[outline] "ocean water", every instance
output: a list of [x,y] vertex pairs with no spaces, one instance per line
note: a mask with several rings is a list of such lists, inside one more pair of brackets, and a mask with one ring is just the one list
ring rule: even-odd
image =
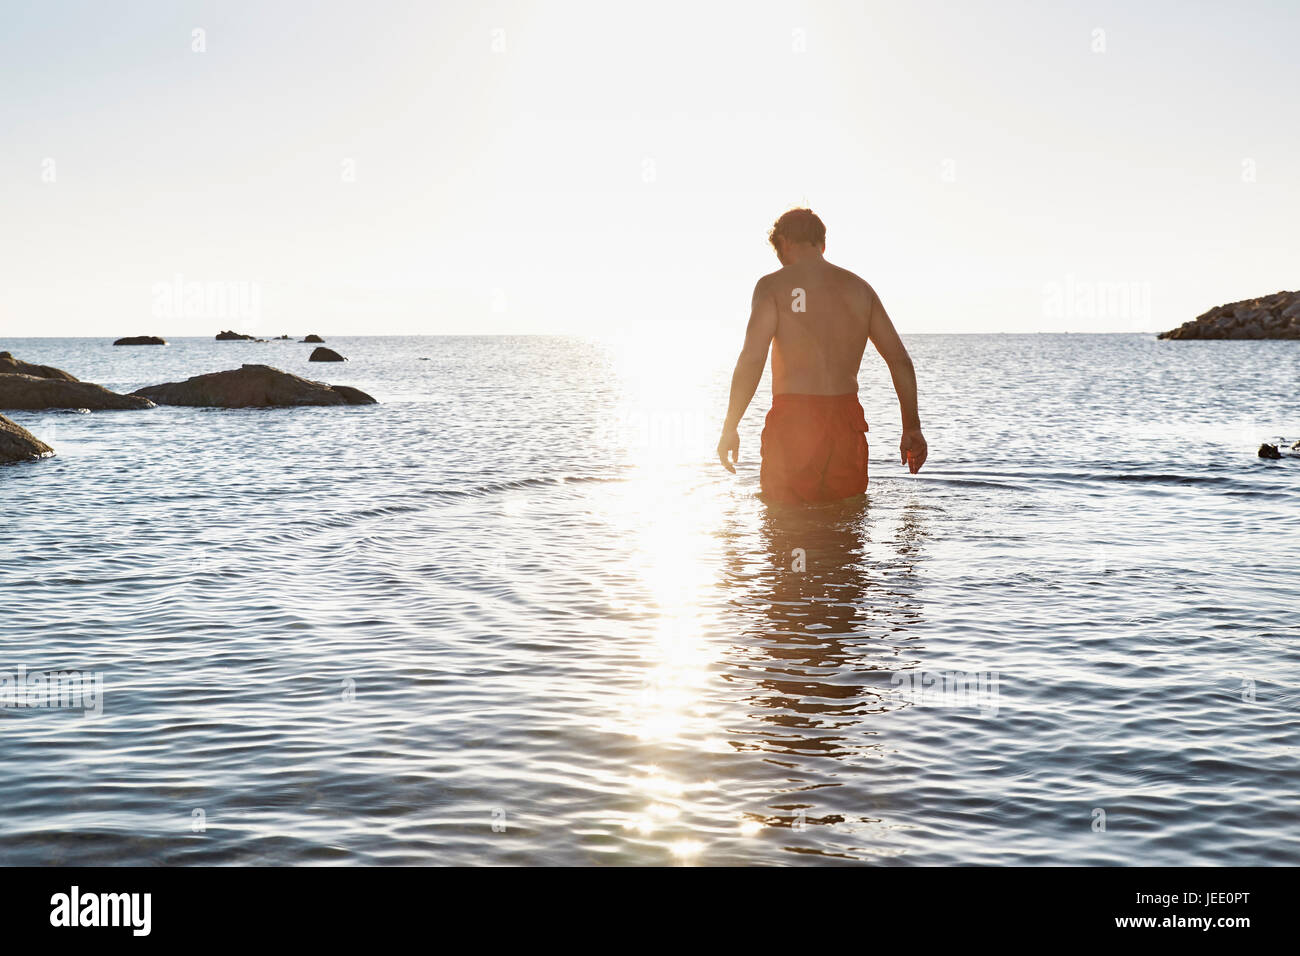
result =
[[166,348],[112,348],[106,340],[0,338],[0,348],[122,391],[253,361],[368,390],[381,405],[337,408],[6,414],[56,447],[57,458],[0,468],[5,530],[0,576],[0,673],[76,672],[103,681],[96,706],[0,707],[0,764],[6,768],[0,854],[2,864],[1299,864],[1300,459],[1259,460],[1259,441],[1300,438],[1300,342],[1159,342],[1149,335],[911,336],[931,460],[915,477],[898,463],[898,412],[883,364],[870,352],[860,378],[873,466],[863,499],[803,509],[770,508],[757,498],[758,435],[770,388],[765,380],[743,424],[739,475],[724,473],[712,454],[737,346],[548,338],[331,337],[347,365],[308,365],[308,345],[178,340]]

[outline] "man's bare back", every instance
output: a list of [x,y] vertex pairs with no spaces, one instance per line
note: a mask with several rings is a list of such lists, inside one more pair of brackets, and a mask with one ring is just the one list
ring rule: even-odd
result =
[[760,279],[761,294],[770,297],[776,312],[776,326],[771,349],[773,394],[789,393],[829,395],[855,392],[862,355],[869,338],[874,292],[861,278],[817,256],[808,256]]
[[[763,491],[779,481],[796,489],[781,488],[782,495],[799,500],[822,500],[856,493],[866,486],[866,443],[860,434],[855,438],[848,432],[867,429],[856,399],[858,373],[867,342],[872,342],[889,367],[902,413],[901,459],[914,474],[923,466],[928,450],[920,428],[914,366],[875,290],[859,276],[824,260],[825,228],[810,210],[791,210],[777,221],[770,238],[783,268],[761,278],[755,287],[746,337],[733,377],[729,407],[717,451],[724,467],[733,472],[739,449],[738,424],[755,392],[771,348],[773,405],[764,434]],[[773,433],[770,464],[767,435],[779,407],[782,411],[781,428],[793,438]]]

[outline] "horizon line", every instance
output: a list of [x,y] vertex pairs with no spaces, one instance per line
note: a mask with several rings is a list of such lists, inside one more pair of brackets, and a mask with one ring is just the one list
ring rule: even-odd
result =
[[[573,332],[441,332],[421,333],[401,332],[360,334],[331,332],[314,334],[344,338],[450,337],[463,338],[502,338],[513,337],[536,338],[576,338],[599,339],[613,336],[609,334],[600,334]],[[906,337],[946,335],[1159,335],[1165,329],[1146,330],[1044,330],[1034,331],[1014,330],[956,331],[929,331],[899,332]],[[260,340],[217,340],[214,336],[192,335],[173,335],[170,339],[208,341],[234,345],[241,341],[250,341],[254,344],[269,344],[273,342],[285,342],[289,344],[320,344],[276,338]],[[0,334],[0,343],[7,338],[18,339],[99,339],[116,341],[112,335],[40,335]],[[139,348],[149,348],[158,346],[135,346]],[[613,335],[628,335],[626,332]]]

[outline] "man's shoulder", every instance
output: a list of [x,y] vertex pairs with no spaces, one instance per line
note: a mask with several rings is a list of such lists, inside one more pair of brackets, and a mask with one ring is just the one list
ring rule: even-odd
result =
[[862,277],[856,273],[843,267],[828,262],[827,264],[835,273],[839,277],[846,282],[856,285],[866,290],[874,291],[868,282]]
[[827,263],[834,272],[842,288],[847,289],[852,300],[856,301],[860,307],[870,314],[874,307],[874,303],[878,300],[875,290],[867,280],[850,270],[831,263]]
[[754,295],[755,299],[763,297],[775,297],[775,290],[780,286],[782,274],[787,270],[783,268],[759,277],[754,288]]

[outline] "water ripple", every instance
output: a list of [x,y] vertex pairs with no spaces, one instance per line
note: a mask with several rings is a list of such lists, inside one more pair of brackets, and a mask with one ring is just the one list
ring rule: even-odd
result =
[[[743,425],[740,475],[727,477],[710,459],[715,418],[725,403],[729,355],[679,358],[671,396],[646,357],[599,344],[557,339],[339,339],[351,361],[328,376],[376,395],[377,407],[12,414],[59,451],[53,460],[0,469],[7,507],[0,670],[102,674],[102,709],[0,707],[0,753],[17,769],[0,823],[0,858],[14,864],[778,863],[783,864],[1292,864],[1300,861],[1294,818],[1300,628],[1294,614],[1299,462],[1255,459],[1261,438],[1294,432],[1294,343],[1258,342],[1223,353],[1126,336],[934,336],[915,340],[932,461],[914,478],[893,465],[889,378],[878,366],[863,370],[863,403],[872,414],[872,482],[862,500],[807,509],[768,508],[755,498],[762,397]],[[294,344],[181,341],[147,355],[86,340],[6,340],[0,347],[123,391],[254,360],[317,375]]]

